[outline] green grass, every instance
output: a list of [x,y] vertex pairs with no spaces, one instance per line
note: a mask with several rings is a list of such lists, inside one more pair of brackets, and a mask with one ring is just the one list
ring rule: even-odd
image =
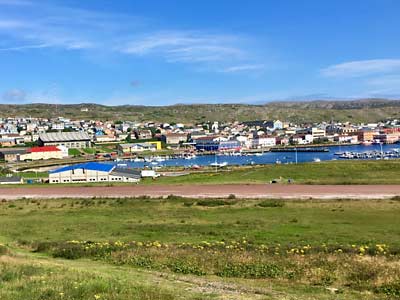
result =
[[[22,200],[0,203],[0,243],[6,243],[6,247],[0,245],[0,299],[25,299],[29,290],[31,299],[93,299],[97,295],[104,299],[191,299],[224,298],[229,290],[230,299],[362,299],[392,299],[400,290],[397,280],[400,276],[397,268],[400,245],[400,200],[306,200],[302,201],[221,199],[211,200],[186,199],[172,196],[167,199],[92,199]],[[385,255],[364,258],[358,255],[361,245],[369,245],[373,255],[377,250],[376,244],[388,244]],[[290,249],[300,249],[306,245],[311,245],[305,256],[286,254]],[[339,288],[340,294],[331,294],[325,287]],[[93,241],[89,243],[65,243],[72,240]],[[338,253],[336,249],[343,249],[344,253]]]
[[[110,240],[137,241],[158,240],[164,242],[200,242],[204,240],[218,241],[223,240],[234,240],[244,237],[257,243],[309,243],[313,244],[330,243],[386,243],[400,247],[400,220],[398,216],[400,201],[311,201],[307,202],[285,201],[282,207],[274,203],[282,200],[270,201],[275,205],[266,205],[264,200],[248,200],[244,201],[230,200],[232,204],[224,205],[218,200],[216,205],[208,204],[201,200],[197,201],[189,199],[163,200],[135,199],[121,200],[92,199],[70,200],[22,200],[14,202],[3,202],[0,206],[0,236],[9,241],[22,240],[31,242],[38,241],[54,241],[80,239],[105,241]],[[49,223],[53,230],[45,230]]]
[[[305,163],[285,165],[275,165],[253,166],[233,167],[232,170],[228,170],[217,172],[193,173],[189,175],[177,177],[161,177],[157,179],[156,183],[161,184],[209,184],[252,183],[267,183],[273,179],[277,179],[284,183],[289,179],[293,179],[295,183],[304,184],[400,184],[400,176],[397,175],[400,168],[400,160],[391,160],[389,161],[332,161],[316,163]],[[154,181],[143,181],[148,184],[154,184]]]
[[96,149],[94,148],[83,148],[82,151],[87,154],[96,154]]
[[[47,299],[51,300],[110,299],[127,299],[170,300],[179,298],[183,299],[183,288],[178,285],[174,289],[169,285],[164,283],[160,284],[153,278],[146,278],[147,284],[143,282],[143,278],[138,278],[137,274],[133,274],[127,270],[123,273],[118,270],[101,270],[97,264],[95,272],[87,270],[88,265],[76,264],[74,267],[66,266],[61,263],[55,263],[47,260],[27,259],[23,257],[13,257],[0,257],[0,299],[5,300],[25,299],[40,300]],[[185,299],[199,299],[195,293],[185,292]],[[158,284],[155,289],[153,284]]]
[[72,148],[68,149],[68,155],[73,156],[80,156],[81,154],[80,150]]
[[25,179],[29,179],[44,178],[48,178],[48,172],[33,172],[29,171],[31,172],[20,172],[19,175],[23,177]]
[[[387,299],[400,291],[396,281],[400,276],[397,268],[400,245],[400,200],[306,200],[302,201],[221,199],[211,200],[186,199],[172,196],[167,199],[94,199],[22,200],[0,203],[0,243],[5,243],[8,247],[0,246],[0,299],[25,299],[30,291],[29,299],[93,299],[97,294],[103,299],[202,299],[213,298],[224,299],[229,290],[230,299]],[[372,253],[376,253],[376,244],[387,244],[388,254],[381,256],[362,257],[357,254],[361,245],[369,245]],[[299,249],[306,245],[312,246],[305,256],[285,253],[292,249]],[[340,294],[332,294],[325,287],[339,288]],[[70,240],[93,241],[89,243],[67,244]],[[335,251],[343,248],[344,254]]]
[[[200,172],[194,172],[188,175],[173,177],[160,177],[155,180],[149,179],[143,179],[140,184],[150,185],[159,184],[264,184],[276,179],[281,183],[287,183],[288,179],[292,179],[297,184],[396,184],[400,184],[400,176],[397,175],[400,168],[400,160],[390,160],[388,161],[330,161],[318,163],[305,163],[285,165],[274,165],[252,166],[233,167],[217,172],[211,170]],[[106,186],[131,185],[124,183],[84,183],[80,184],[74,184],[74,186]],[[26,178],[31,178],[37,175],[33,172],[19,173]],[[46,178],[46,172],[39,172],[40,178]]]

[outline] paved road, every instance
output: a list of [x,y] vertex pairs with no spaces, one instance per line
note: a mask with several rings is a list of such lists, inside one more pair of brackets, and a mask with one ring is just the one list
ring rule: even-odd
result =
[[329,199],[346,198],[369,199],[377,199],[390,198],[396,196],[400,196],[400,185],[285,185],[253,184],[237,184],[229,185],[145,185],[102,187],[55,186],[47,187],[26,187],[0,188],[0,199],[12,200],[22,198],[66,198],[111,197],[136,197],[144,195],[152,197],[164,197],[170,195],[176,195],[186,197],[199,197],[203,198],[222,197],[227,197],[232,194],[239,198],[296,198],[303,199],[310,198]]

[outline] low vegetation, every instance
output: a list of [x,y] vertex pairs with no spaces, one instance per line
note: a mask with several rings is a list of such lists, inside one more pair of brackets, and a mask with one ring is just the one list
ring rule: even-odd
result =
[[[269,183],[272,179],[279,183],[288,183],[289,178],[293,183],[308,184],[400,184],[400,178],[397,173],[400,167],[400,160],[391,160],[389,161],[331,161],[316,163],[307,163],[293,164],[233,167],[232,170],[224,170],[217,172],[193,173],[189,175],[177,177],[161,177],[157,179],[156,183],[163,184],[196,184],[251,183]],[[154,184],[154,181],[144,181],[148,184]]]
[[95,199],[19,200],[0,204],[0,276],[0,299],[25,299],[30,291],[29,299],[209,299],[400,299],[400,272],[398,267],[400,251],[400,221],[398,217],[400,202],[396,199],[382,201],[344,200],[295,200],[187,199],[170,195],[167,199],[151,199],[144,197],[129,199]]

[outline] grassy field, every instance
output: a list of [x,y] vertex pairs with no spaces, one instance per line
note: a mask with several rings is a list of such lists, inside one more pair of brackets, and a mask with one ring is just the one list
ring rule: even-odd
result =
[[96,154],[96,149],[92,148],[83,148],[82,151],[87,154],[92,154],[92,155]]
[[[233,184],[237,183],[244,184],[250,184],[267,183],[272,180],[276,180],[280,183],[287,183],[289,179],[298,184],[400,184],[400,178],[397,173],[400,168],[400,160],[391,160],[387,161],[331,161],[316,163],[305,163],[285,165],[273,165],[253,166],[233,167],[216,172],[211,169],[206,169],[201,172],[194,172],[188,175],[173,177],[160,177],[155,180],[147,179],[142,180],[140,184],[152,185],[155,184]],[[96,186],[125,185],[125,183],[85,183],[73,185],[87,186],[98,185]],[[25,178],[35,178],[37,173],[31,172],[20,172],[19,174]],[[38,177],[43,178],[47,177],[46,172],[39,172]],[[179,169],[176,171],[183,171],[183,169]]]
[[400,271],[398,267],[400,251],[400,203],[397,199],[381,201],[331,200],[298,201],[221,199],[203,200],[170,197],[166,199],[96,199],[22,200],[0,203],[0,260],[0,299],[160,299],[394,299],[400,297]]
[[70,148],[69,150],[68,148],[68,155],[71,156],[79,156],[81,155],[81,151],[80,153],[79,149]]
[[[316,163],[307,163],[284,165],[275,165],[253,166],[235,167],[231,171],[227,170],[216,172],[201,173],[178,177],[161,177],[157,179],[156,183],[163,184],[202,184],[206,183],[210,184],[231,183],[265,183],[275,179],[285,182],[289,179],[293,179],[295,183],[308,184],[400,184],[400,178],[397,173],[400,167],[400,160],[391,160],[389,161],[331,161]],[[155,182],[149,181],[143,183],[153,184]]]

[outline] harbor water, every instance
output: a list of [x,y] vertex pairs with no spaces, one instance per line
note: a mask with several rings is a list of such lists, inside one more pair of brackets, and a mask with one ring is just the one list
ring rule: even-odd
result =
[[[198,155],[189,159],[187,158],[164,158],[156,156],[152,159],[145,161],[123,160],[114,163],[121,167],[138,168],[150,167],[152,168],[157,167],[174,166],[178,167],[207,166],[220,165],[251,165],[274,164],[278,163],[285,164],[295,163],[297,158],[297,162],[313,162],[335,160],[341,160],[345,159],[338,154],[341,153],[374,153],[380,156],[381,153],[398,153],[400,150],[400,144],[387,144],[383,145],[375,144],[368,146],[359,145],[343,146],[335,146],[325,147],[330,150],[327,152],[269,152],[254,154],[239,155],[239,152],[235,155]],[[399,157],[392,155],[391,157],[379,157],[373,156],[369,159],[383,159],[394,158]]]

